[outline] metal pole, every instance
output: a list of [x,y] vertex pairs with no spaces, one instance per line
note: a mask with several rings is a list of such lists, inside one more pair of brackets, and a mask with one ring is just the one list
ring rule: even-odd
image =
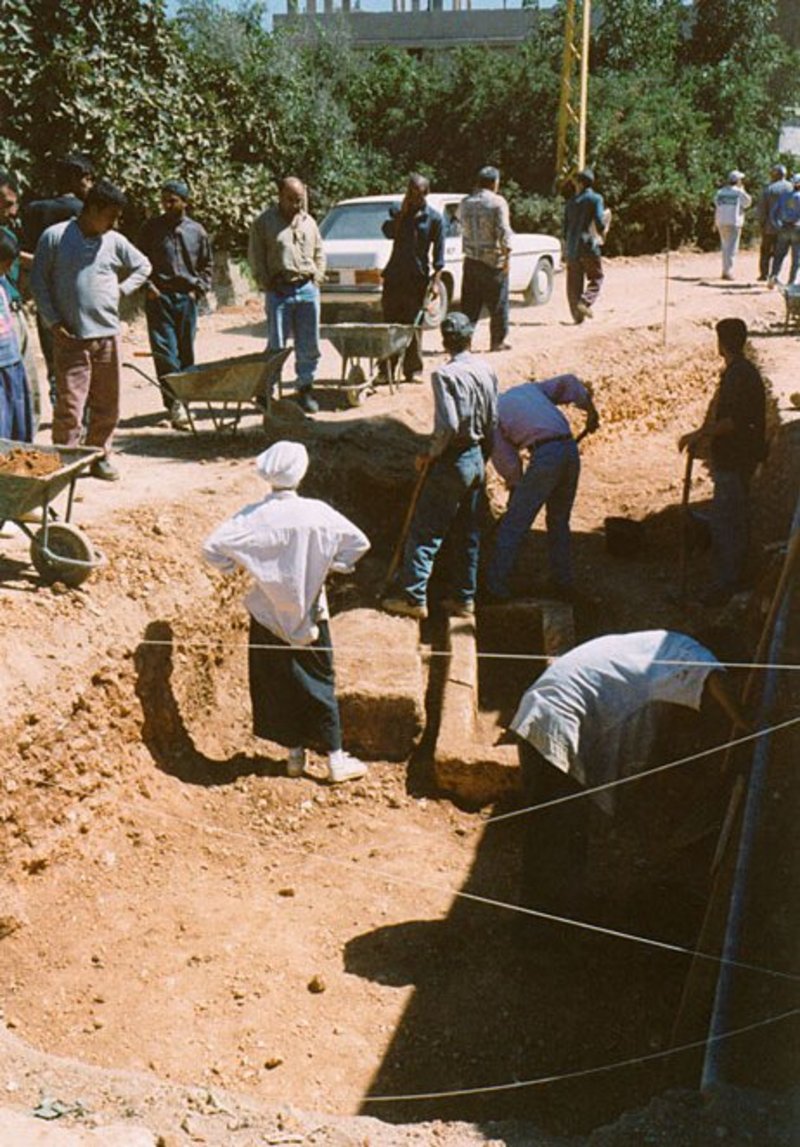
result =
[[669,264],[671,240],[669,220],[667,221],[666,228],[666,244],[665,267],[664,292],[664,302],[662,328],[662,346],[666,346],[667,341],[668,301],[669,269]]
[[579,142],[578,147],[578,168],[583,169],[586,165],[586,144],[588,105],[588,84],[591,23],[591,0],[583,0],[582,25],[582,38],[580,84]]
[[[759,739],[753,758],[741,833],[722,956],[725,961],[740,961],[752,854],[755,846],[765,791],[769,758],[770,738],[766,735]],[[721,1038],[728,1029],[734,984],[734,969],[731,963],[722,963],[718,978],[708,1036],[701,1080],[701,1090],[707,1091],[724,1082],[728,1048],[727,1041]],[[783,599],[777,614],[768,659],[772,665],[779,663],[795,584],[794,566],[797,555],[797,538],[800,533],[800,500],[795,509],[787,556]],[[779,671],[771,668],[768,672],[759,713],[760,722],[768,718],[777,692]]]

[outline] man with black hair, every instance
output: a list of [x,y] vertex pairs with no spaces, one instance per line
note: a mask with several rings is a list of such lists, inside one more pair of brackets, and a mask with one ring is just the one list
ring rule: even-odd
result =
[[743,320],[727,317],[716,324],[719,353],[726,364],[720,375],[720,381],[702,427],[679,438],[679,449],[696,452],[701,445],[708,444],[714,489],[710,518],[713,573],[712,581],[699,599],[705,605],[723,605],[741,588],[749,540],[749,487],[754,470],[766,455],[765,426],[765,386],[759,370],[744,354],[748,331]]
[[782,164],[778,163],[771,168],[771,180],[762,188],[756,207],[757,216],[761,231],[761,238],[759,252],[759,270],[758,281],[766,282],[769,277],[776,244],[778,225],[773,217],[776,209],[783,195],[791,192],[792,186],[787,177],[787,168]]
[[112,482],[120,476],[108,456],[118,419],[121,373],[119,301],[143,285],[152,269],[148,259],[115,229],[127,199],[113,184],[99,180],[88,193],[80,217],[48,227],[37,244],[30,283],[42,320],[53,334],[56,381],[56,403],[53,416],[53,443],[74,446],[81,441],[84,411],[88,408],[89,417],[84,444],[99,447],[105,452],[91,467],[92,476]]
[[162,214],[146,222],[138,237],[138,247],[150,261],[153,269],[147,285],[146,312],[149,339],[164,404],[175,430],[188,430],[190,425],[185,409],[165,380],[166,375],[184,370],[194,364],[194,343],[197,324],[198,302],[211,289],[213,265],[210,241],[206,230],[186,213],[191,191],[184,180],[174,179],[165,182],[161,189]]
[[[93,167],[88,157],[80,153],[72,153],[56,161],[55,168],[56,194],[52,197],[31,201],[22,208],[22,247],[28,262],[32,262],[32,255],[41,236],[48,227],[75,217],[81,213],[86,196],[93,183],[94,175]],[[51,405],[55,406],[56,395],[53,342],[51,333],[37,313],[37,329],[43,356],[46,362]]]
[[592,308],[599,295],[604,278],[601,256],[601,251],[610,216],[604,209],[603,198],[594,189],[594,171],[586,167],[577,173],[574,180],[574,193],[565,205],[564,230],[567,300],[575,323],[579,324],[592,316]]
[[490,318],[490,352],[509,349],[506,343],[509,321],[508,275],[511,250],[511,233],[508,202],[499,194],[500,174],[496,167],[484,166],[476,176],[476,188],[461,204],[464,256],[462,290],[462,308],[473,324],[477,324],[483,305],[487,308]]
[[[429,295],[438,290],[441,273],[444,267],[444,223],[442,215],[428,204],[429,180],[419,173],[412,173],[409,177],[405,194],[400,206],[390,208],[389,217],[382,225],[383,236],[393,241],[392,252],[383,273],[382,311],[385,323],[414,324]],[[421,344],[421,330],[417,329],[404,352],[402,366],[404,378],[410,380],[422,371]],[[400,356],[394,354],[391,359],[395,365]]]
[[498,378],[486,362],[470,353],[473,326],[465,314],[453,311],[445,317],[440,327],[445,350],[451,355],[450,361],[432,373],[435,408],[433,433],[427,453],[416,457],[417,470],[427,472],[407,538],[401,568],[382,606],[387,612],[422,620],[427,617],[427,589],[437,554],[446,537],[451,543],[450,591],[440,604],[454,616],[471,616],[474,612],[480,541],[478,510],[485,473],[485,462],[491,452],[497,417]]

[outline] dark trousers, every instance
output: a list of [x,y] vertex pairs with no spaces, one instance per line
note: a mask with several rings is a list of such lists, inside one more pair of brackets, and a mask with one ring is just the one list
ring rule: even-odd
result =
[[490,317],[490,341],[493,348],[502,345],[508,333],[509,316],[508,273],[505,269],[493,268],[478,260],[465,257],[463,268],[463,276],[461,302],[462,309],[473,324],[477,323],[484,305],[487,309]]
[[[388,323],[414,324],[420,311],[423,307],[427,289],[427,280],[406,280],[384,279],[382,302],[383,320]],[[421,343],[421,330],[417,329],[410,341],[403,356],[402,368],[404,377],[408,379],[422,372]],[[395,369],[400,355],[392,355],[388,361]]]
[[[575,916],[580,914],[584,905],[590,812],[586,796],[526,814],[521,899],[524,906],[558,915]],[[526,806],[534,806],[582,791],[580,785],[554,766],[526,741],[520,740],[518,750],[523,782],[523,797]]]
[[777,235],[774,233],[762,232],[759,251],[759,280],[766,280],[770,274],[771,265],[775,250]]
[[318,621],[318,637],[311,645],[300,648],[290,646],[251,617],[248,655],[249,685],[253,717],[253,732],[258,737],[273,741],[287,748],[308,747],[327,752],[340,749],[342,744],[339,710],[335,692],[334,668],[329,625],[326,620]]
[[197,322],[197,302],[192,294],[162,291],[158,298],[147,297],[145,305],[149,339],[157,377],[161,386],[163,402],[167,410],[177,398],[169,385],[163,381],[165,375],[181,371],[194,364],[194,344]]
[[568,303],[573,317],[579,320],[582,316],[575,310],[579,302],[590,308],[598,298],[604,277],[601,256],[592,254],[584,254],[575,259],[566,261],[566,282]]

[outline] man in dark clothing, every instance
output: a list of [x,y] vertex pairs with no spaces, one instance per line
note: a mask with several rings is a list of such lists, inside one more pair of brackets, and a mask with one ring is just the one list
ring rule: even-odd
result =
[[603,198],[593,189],[594,173],[588,168],[579,172],[575,178],[575,194],[566,202],[564,218],[564,230],[567,298],[574,321],[579,324],[587,318],[593,317],[591,309],[599,294],[604,277],[600,252],[607,228],[608,217],[604,211]]
[[209,238],[204,228],[186,213],[191,191],[182,180],[169,180],[161,188],[162,215],[145,222],[138,239],[138,246],[151,262],[153,270],[148,281],[146,303],[146,315],[150,344],[165,406],[175,430],[188,430],[189,422],[186,411],[165,379],[166,375],[184,370],[194,364],[194,344],[197,322],[198,299],[210,291],[212,280],[212,253]]
[[[30,253],[27,257],[30,261],[42,234],[50,226],[77,217],[82,211],[84,201],[93,182],[93,167],[87,157],[79,153],[73,153],[57,161],[55,168],[56,193],[53,197],[31,201],[22,210],[22,246],[24,252]],[[41,350],[46,363],[49,393],[51,405],[55,406],[55,376],[53,338],[51,332],[40,319],[37,312],[36,320]]]
[[774,215],[781,198],[792,191],[792,185],[786,177],[787,173],[785,166],[777,163],[771,170],[771,181],[763,187],[757,203],[757,216],[761,231],[761,239],[759,253],[759,270],[758,281],[767,281],[770,275],[771,265],[775,250],[778,228]]
[[722,605],[741,587],[749,539],[749,488],[751,478],[757,466],[765,457],[765,387],[758,368],[743,355],[748,332],[746,325],[741,319],[722,319],[716,326],[719,353],[726,363],[704,424],[700,428],[681,437],[678,449],[695,451],[704,441],[709,444],[714,491],[710,517],[713,572],[712,581],[700,598],[703,604]]
[[[444,266],[444,223],[441,214],[426,204],[430,184],[424,176],[414,173],[409,178],[405,196],[400,207],[390,209],[390,217],[383,225],[383,236],[393,240],[392,253],[383,274],[382,310],[385,323],[414,324],[429,292],[438,291],[441,272]],[[409,380],[422,371],[419,331],[405,350],[403,362],[404,377]],[[392,366],[396,365],[399,356],[391,356]],[[430,254],[434,271],[431,275]]]

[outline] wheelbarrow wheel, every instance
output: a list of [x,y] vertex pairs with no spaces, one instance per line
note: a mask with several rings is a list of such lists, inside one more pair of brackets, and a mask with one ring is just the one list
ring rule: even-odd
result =
[[74,566],[73,562],[92,563],[96,561],[94,550],[88,538],[76,527],[63,523],[50,523],[47,530],[47,544],[45,548],[45,529],[39,530],[32,539],[30,550],[32,563],[43,580],[49,585],[59,581],[72,588],[80,586],[92,574],[92,564]]
[[350,406],[357,407],[361,405],[365,402],[368,387],[366,375],[362,367],[358,364],[354,364],[349,370],[346,381],[346,397]]

